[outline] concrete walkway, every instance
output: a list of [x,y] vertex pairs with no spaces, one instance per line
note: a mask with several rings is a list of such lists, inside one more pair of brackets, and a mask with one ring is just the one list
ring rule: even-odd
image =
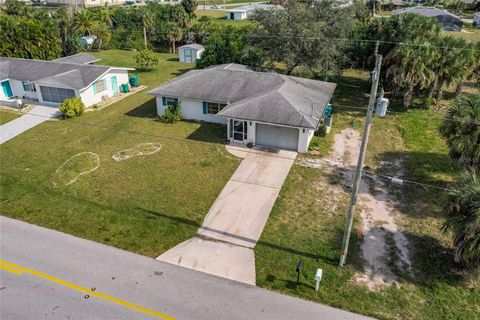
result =
[[0,144],[1,144],[34,127],[50,119],[55,118],[61,115],[61,112],[55,107],[40,106],[36,106],[32,109],[20,117],[6,123],[0,127]]
[[242,162],[228,182],[210,209],[196,236],[180,244],[158,257],[157,260],[163,261],[234,280],[255,285],[255,265],[253,249],[259,239],[275,201],[293,163],[296,156],[296,152],[284,151],[272,152],[259,149],[252,150],[239,147],[228,147],[234,155],[245,157]]

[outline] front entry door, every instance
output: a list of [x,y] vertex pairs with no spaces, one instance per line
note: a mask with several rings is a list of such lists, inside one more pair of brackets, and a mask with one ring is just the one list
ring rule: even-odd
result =
[[115,95],[119,93],[119,88],[117,83],[117,79],[116,76],[112,76],[111,78],[112,88],[113,94]]
[[13,93],[10,84],[8,80],[2,82],[1,81],[2,89],[6,97],[9,98],[13,96]]
[[245,121],[241,121],[233,120],[233,140],[237,142],[242,142],[242,144],[245,139],[246,141],[246,123]]

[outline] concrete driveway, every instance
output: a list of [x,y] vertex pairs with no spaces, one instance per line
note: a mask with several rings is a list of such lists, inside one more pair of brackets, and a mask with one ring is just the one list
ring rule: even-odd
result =
[[0,127],[0,144],[1,144],[34,127],[50,119],[55,118],[61,115],[61,112],[55,107],[39,106],[37,105],[29,111],[20,117],[6,123]]
[[296,152],[282,151],[274,153],[257,149],[246,151],[242,148],[234,151],[239,155],[243,155],[244,159],[224,188],[210,209],[202,225],[197,232],[195,237],[178,245],[157,258],[159,260],[171,263],[238,281],[255,285],[255,265],[253,249],[259,239],[275,201],[293,163],[296,156]]

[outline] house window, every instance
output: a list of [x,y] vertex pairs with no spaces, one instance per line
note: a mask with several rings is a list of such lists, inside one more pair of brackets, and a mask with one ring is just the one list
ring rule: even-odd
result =
[[93,84],[94,91],[94,95],[95,94],[102,92],[106,90],[106,81],[103,79],[98,81]]
[[26,81],[22,81],[23,90],[26,91],[32,92],[36,92],[36,89],[34,83],[31,83]]
[[167,96],[165,105],[168,106],[172,106],[176,105],[177,101],[175,98],[171,97],[168,97]]
[[226,104],[219,103],[215,103],[209,102],[207,104],[207,113],[210,114],[216,114],[220,111],[225,107],[226,107]]

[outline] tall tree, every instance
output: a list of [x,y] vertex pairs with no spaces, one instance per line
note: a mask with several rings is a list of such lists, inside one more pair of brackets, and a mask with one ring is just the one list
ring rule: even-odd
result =
[[184,35],[184,29],[180,27],[177,23],[173,22],[168,22],[164,24],[165,35],[170,44],[171,53],[175,54],[176,52],[176,43],[182,39]]
[[450,151],[449,154],[454,161],[466,168],[480,172],[480,93],[473,95],[465,94],[460,96],[455,100],[453,105],[448,111],[440,127],[440,132],[446,141]]
[[290,74],[298,67],[306,67],[324,73],[326,68],[330,71],[338,70],[345,58],[346,42],[334,40],[334,38],[346,38],[351,35],[353,23],[353,14],[350,8],[339,6],[335,2],[327,1],[310,1],[304,2],[291,0],[284,9],[262,10],[256,11],[252,18],[257,21],[259,25],[255,33],[258,37],[252,37],[252,45],[256,46],[265,51],[268,58],[271,62],[280,62],[284,64],[286,73]]
[[154,16],[150,8],[149,7],[145,7],[142,11],[142,22],[143,28],[144,46],[146,50],[148,47],[147,32],[153,27],[154,21]]

